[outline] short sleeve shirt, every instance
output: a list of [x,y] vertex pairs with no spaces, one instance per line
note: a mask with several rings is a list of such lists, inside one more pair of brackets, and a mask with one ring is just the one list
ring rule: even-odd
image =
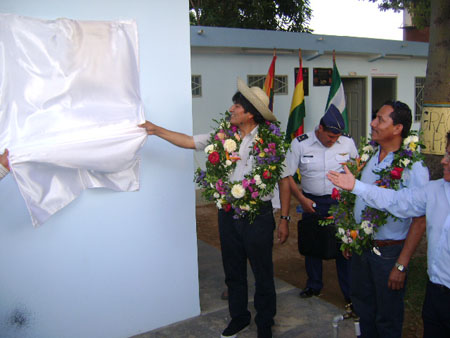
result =
[[298,137],[292,141],[290,151],[288,152],[286,161],[287,167],[286,171],[288,175],[293,176],[299,168],[301,176],[301,184],[304,192],[317,196],[330,195],[334,186],[327,178],[326,175],[330,170],[337,171],[342,171],[342,164],[352,158],[356,158],[358,154],[353,139],[347,136],[341,135],[335,143],[330,147],[325,147],[316,136],[315,131],[311,131]]

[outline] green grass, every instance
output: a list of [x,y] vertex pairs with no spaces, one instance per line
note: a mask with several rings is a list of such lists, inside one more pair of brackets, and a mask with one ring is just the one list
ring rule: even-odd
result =
[[403,335],[405,338],[412,337],[422,337],[423,329],[421,314],[423,302],[425,294],[427,279],[428,281],[427,268],[427,260],[426,256],[419,256],[411,258],[408,268],[408,277],[405,298],[405,311]]

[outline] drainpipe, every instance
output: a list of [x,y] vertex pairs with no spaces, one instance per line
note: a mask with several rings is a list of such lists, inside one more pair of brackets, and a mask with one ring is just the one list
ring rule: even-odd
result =
[[333,318],[332,327],[333,325],[333,336],[334,338],[338,338],[339,328],[339,322],[343,320],[344,319],[343,315],[338,315]]

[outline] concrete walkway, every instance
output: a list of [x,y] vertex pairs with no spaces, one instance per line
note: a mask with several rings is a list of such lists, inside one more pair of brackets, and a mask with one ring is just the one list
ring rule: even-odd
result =
[[[220,251],[202,241],[198,241],[199,276],[200,292],[201,315],[196,317],[133,337],[134,338],[209,338],[220,337],[221,333],[230,321],[227,302],[219,299],[224,287],[224,279]],[[344,312],[335,306],[322,300],[318,296],[307,299],[300,299],[299,294],[300,290],[276,278],[277,312],[273,329],[273,337],[292,338],[296,337],[309,338],[322,338],[335,337],[336,332],[333,328],[333,319]],[[339,322],[338,338],[355,338],[354,321],[351,319]],[[249,267],[248,271],[249,283],[249,309],[252,313],[254,319],[255,311],[253,305],[254,281],[253,276]],[[253,320],[247,330],[238,335],[239,338],[257,338],[256,326]]]

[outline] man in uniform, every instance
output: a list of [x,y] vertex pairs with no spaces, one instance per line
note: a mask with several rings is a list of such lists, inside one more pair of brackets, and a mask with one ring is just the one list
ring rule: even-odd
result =
[[[225,280],[229,294],[228,299],[231,321],[222,333],[222,337],[234,337],[250,324],[251,315],[248,310],[247,263],[248,258],[255,277],[255,290],[254,303],[257,313],[255,319],[259,338],[272,338],[272,327],[276,310],[276,298],[272,257],[273,239],[273,233],[275,226],[271,201],[274,192],[262,198],[263,204],[252,224],[247,217],[236,219],[231,212],[220,209],[218,215],[222,257],[225,275]],[[253,170],[254,160],[250,155],[259,126],[267,121],[276,121],[275,117],[268,107],[269,99],[262,89],[255,87],[249,88],[242,80],[238,79],[238,91],[232,98],[233,104],[229,110],[231,114],[230,123],[239,129],[240,139],[239,158],[233,171],[230,175],[230,181],[241,181]],[[206,134],[191,136],[164,129],[148,121],[140,126],[144,127],[149,135],[155,135],[166,140],[179,147],[200,150],[208,146],[210,135]],[[283,244],[288,238],[289,205],[290,192],[288,179],[279,180],[281,207],[281,218],[278,230],[278,240]]]
[[[337,203],[331,196],[333,185],[327,180],[326,175],[330,170],[340,171],[342,164],[351,158],[356,158],[358,154],[354,141],[348,136],[344,134],[345,125],[341,114],[336,107],[332,104],[322,118],[315,130],[302,135],[293,140],[291,144],[291,149],[287,156],[287,172],[289,176],[291,192],[299,201],[303,210],[302,218],[306,220],[313,217],[316,212],[321,216],[328,216],[328,211],[331,205]],[[323,286],[322,275],[322,259],[306,255],[305,260],[306,270],[308,277],[305,289],[300,293],[300,297],[305,298],[319,295]],[[339,284],[347,304],[351,304],[350,295],[349,277],[350,271],[350,262],[339,254],[336,259],[336,265]],[[301,177],[301,186],[303,191],[299,190],[292,177],[296,172],[298,167]]]

